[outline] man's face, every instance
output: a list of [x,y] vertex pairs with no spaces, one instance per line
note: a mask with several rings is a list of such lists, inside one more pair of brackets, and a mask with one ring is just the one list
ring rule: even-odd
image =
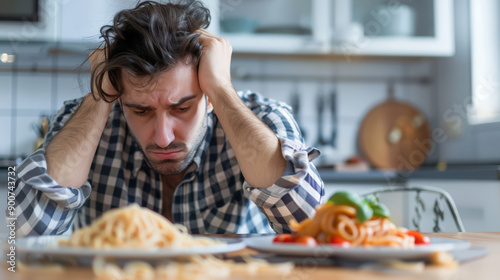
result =
[[180,63],[170,70],[161,73],[157,82],[144,87],[132,85],[136,84],[140,85],[141,80],[130,78],[133,84],[127,83],[127,76],[124,80],[125,91],[121,98],[121,102],[128,125],[152,166],[159,173],[165,175],[179,174],[185,170],[192,161],[197,149],[203,140],[207,127],[207,103],[198,83],[197,70],[195,66]]

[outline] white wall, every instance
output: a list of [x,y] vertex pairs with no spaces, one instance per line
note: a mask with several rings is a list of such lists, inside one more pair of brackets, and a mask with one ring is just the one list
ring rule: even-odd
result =
[[[233,74],[233,81],[237,90],[248,89],[259,92],[268,97],[290,103],[292,90],[298,90],[301,96],[301,105],[300,120],[305,129],[307,144],[315,145],[318,132],[316,110],[317,96],[321,94],[327,96],[333,88],[337,88],[338,134],[336,158],[342,160],[357,153],[356,140],[358,127],[364,115],[374,106],[387,98],[387,79],[406,77],[432,77],[432,60],[423,59],[419,60],[353,60],[349,63],[342,58],[288,57],[284,58],[252,57],[237,57],[233,58],[233,72],[254,75],[265,75],[267,79],[240,79],[237,74]],[[10,73],[7,69],[0,73],[0,82],[6,87],[1,91],[5,101],[11,101],[0,108],[0,122],[6,131],[11,131],[13,136],[0,138],[0,157],[11,157],[31,154],[37,136],[31,125],[37,123],[41,115],[54,114],[62,105],[64,100],[81,97],[89,88],[80,89],[76,72],[60,73],[20,71]],[[409,102],[421,110],[433,124],[436,118],[435,114],[434,89],[432,84],[396,84],[395,88],[396,98]],[[85,59],[85,55],[59,55],[56,59],[52,57],[37,57],[19,54],[17,67],[24,69],[62,69],[68,71],[75,68]],[[323,130],[324,137],[329,140],[331,119],[327,106]],[[273,74],[291,79],[272,79]],[[293,79],[302,76],[312,77],[315,79]],[[88,77],[82,76],[84,83],[88,85]],[[356,80],[343,80],[342,77],[349,77]]]
[[[428,186],[437,187],[449,193],[455,203],[466,232],[495,232],[500,230],[500,182],[493,180],[454,180],[410,179],[408,183],[409,186]],[[423,193],[422,198],[426,205],[426,210],[421,212],[423,215],[421,226],[427,231],[431,231],[435,222],[434,218],[434,204],[438,196]],[[451,213],[444,200],[440,199],[444,212],[444,221],[439,223],[444,227],[444,231],[458,231]],[[406,205],[408,210],[408,215],[404,220],[409,223],[415,217],[415,213],[414,209],[418,206],[413,195]]]
[[[238,90],[249,89],[260,92],[269,97],[290,103],[292,91],[298,90],[301,95],[300,121],[306,130],[306,140],[309,145],[316,145],[318,131],[316,110],[317,96],[321,94],[328,96],[331,89],[336,88],[338,107],[338,147],[336,155],[338,159],[342,160],[357,153],[357,134],[359,126],[365,114],[374,106],[386,100],[387,96],[388,79],[406,77],[433,77],[432,59],[412,60],[365,60],[355,60],[348,62],[341,58],[334,59],[316,58],[263,58],[239,58],[233,61],[233,71],[250,75],[264,75],[267,79],[253,79],[249,80],[233,78],[233,83]],[[429,84],[408,83],[410,84],[395,84],[395,95],[399,100],[408,102],[422,111],[427,118],[434,124],[436,109],[434,99],[434,86]],[[323,134],[328,140],[331,130],[331,119],[327,107],[324,121]],[[278,76],[300,77],[297,79],[273,80],[272,76]],[[436,156],[434,153],[428,160],[435,160]],[[317,79],[307,79],[312,76]]]
[[[0,91],[4,101],[0,107],[0,126],[10,133],[0,139],[0,158],[26,156],[33,152],[38,135],[32,126],[40,123],[41,116],[52,115],[62,106],[64,100],[76,98],[83,95],[77,80],[77,75],[74,71],[85,59],[84,55],[75,56],[70,55],[46,56],[47,49],[42,48],[38,49],[24,49],[25,52],[16,54],[16,64],[8,64],[0,68]],[[56,69],[70,71],[69,73],[49,72]],[[0,47],[0,54],[3,48]]]

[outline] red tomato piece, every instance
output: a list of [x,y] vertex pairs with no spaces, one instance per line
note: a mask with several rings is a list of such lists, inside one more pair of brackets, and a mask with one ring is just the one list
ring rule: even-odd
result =
[[426,245],[430,244],[430,239],[428,236],[424,236],[423,234],[418,231],[412,230],[410,230],[406,232],[407,235],[412,236],[414,237],[416,246],[417,245]]
[[273,242],[278,243],[293,243],[295,241],[295,237],[290,234],[277,234],[273,240]]
[[309,236],[301,236],[296,238],[295,243],[304,245],[309,246],[315,246],[317,245],[317,241],[313,237]]
[[333,235],[330,241],[330,244],[343,247],[348,247],[350,246],[350,242],[347,240],[337,235]]

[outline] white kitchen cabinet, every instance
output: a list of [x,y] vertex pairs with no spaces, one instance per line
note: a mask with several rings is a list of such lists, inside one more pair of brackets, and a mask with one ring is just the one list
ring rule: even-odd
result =
[[[500,182],[495,180],[451,180],[411,179],[411,177],[406,185],[410,187],[421,186],[428,186],[441,188],[448,192],[453,199],[457,207],[466,231],[471,232],[481,232],[500,231]],[[455,225],[446,205],[443,203],[445,210],[445,221],[443,224],[445,231],[457,231]],[[406,200],[408,204],[406,209],[409,209],[405,218],[405,222],[410,222],[414,215],[413,209],[417,206],[416,200],[412,197]],[[433,211],[434,199],[430,199],[422,196],[426,206],[426,211],[422,214],[433,216]],[[433,219],[428,219],[421,225],[427,229],[432,228]]]
[[273,0],[234,0],[230,1],[218,0],[204,0],[211,10],[212,18],[211,31],[229,40],[235,52],[252,53],[309,54],[366,55],[397,56],[449,56],[454,54],[453,18],[453,0],[390,1],[380,0]]
[[[500,182],[496,180],[460,180],[438,179],[421,179],[409,178],[405,185],[407,187],[436,187],[444,190],[449,193],[456,205],[466,231],[471,232],[493,232],[500,231]],[[434,232],[435,218],[434,210],[436,199],[440,196],[431,193],[423,192],[420,195],[425,208],[418,202],[416,192],[410,192],[382,193],[379,198],[391,211],[391,217],[395,224],[411,229],[416,229],[413,224],[414,219],[420,220],[420,230],[424,232]],[[325,202],[335,191],[350,191],[360,194],[365,194],[380,188],[389,187],[383,183],[325,183]],[[445,232],[455,232],[459,231],[444,199],[438,199],[444,214],[444,220],[440,220],[439,224]],[[415,213],[417,207],[420,214]]]
[[[209,0],[204,0],[205,4],[211,9],[212,22],[209,30],[230,40],[236,52],[265,52],[296,53],[303,52],[316,53],[327,52],[329,36],[328,25],[324,24],[327,18],[330,0],[315,0],[311,1],[295,0],[254,0],[250,1],[236,0],[229,1]],[[122,9],[134,7],[136,0],[91,0],[87,1],[64,1],[61,8],[61,25],[60,38],[61,42],[94,43],[99,41],[99,30],[103,25],[110,24],[115,14]],[[251,20],[255,17],[259,19],[261,33],[224,33],[225,23],[229,20],[234,20],[236,16],[243,20],[239,23],[242,29],[252,24]],[[276,17],[276,10],[280,10],[288,16],[282,17]],[[236,23],[228,26],[236,27]]]
[[[334,39],[333,51],[347,55],[375,55],[398,56],[450,56],[454,54],[454,8],[452,0],[427,0],[411,1],[407,0],[397,1],[375,0],[336,0],[334,15],[330,24],[335,27],[337,33]],[[350,1],[350,5],[345,3]]]
[[212,20],[209,30],[214,33],[229,40],[235,52],[264,53],[327,53],[330,49],[329,43],[331,31],[327,21],[329,16],[330,8],[333,3],[331,0],[313,0],[309,1],[299,0],[253,0],[249,1],[239,0],[226,1],[222,0],[204,0],[211,12]]
[[99,42],[100,28],[104,25],[111,23],[114,15],[120,10],[134,7],[137,1],[135,0],[92,0],[80,1],[40,0],[40,22],[16,21],[9,22],[5,21],[0,21],[0,40],[9,41],[13,41],[12,45],[16,45],[15,42],[48,42],[61,41],[65,43],[94,43]]
[[38,8],[38,13],[39,17],[38,21],[20,20],[15,21],[0,19],[0,41],[9,42],[14,51],[18,51],[19,46],[27,42],[48,41],[53,41],[58,38],[60,21],[60,4],[58,0],[37,0]]
[[111,24],[114,16],[117,12],[123,9],[131,8],[135,6],[136,0],[88,0],[84,1],[61,1],[61,32],[59,37],[61,42],[88,43],[94,43],[99,42],[100,28],[105,25]]
[[[453,19],[453,0],[390,1],[382,0],[203,0],[211,11],[212,21],[209,31],[230,40],[235,53],[313,54],[334,54],[346,56],[356,55],[407,56],[451,56],[454,52]],[[137,0],[103,0],[69,1],[44,0],[40,3],[48,3],[44,6],[45,23],[38,26],[32,26],[26,23],[3,23],[0,27],[0,37],[11,40],[42,40],[78,43],[99,43],[99,30],[103,25],[110,24],[114,15],[120,10],[133,7]]]

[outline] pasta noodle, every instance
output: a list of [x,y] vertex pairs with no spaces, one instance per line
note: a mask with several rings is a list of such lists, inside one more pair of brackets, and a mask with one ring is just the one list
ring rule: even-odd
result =
[[90,226],[79,229],[73,233],[71,237],[67,240],[61,240],[59,245],[99,248],[133,248],[148,249],[169,247],[172,248],[215,245],[221,243],[209,238],[200,237],[194,238],[188,234],[186,228],[180,225],[173,224],[161,215],[151,210],[141,207],[137,204],[133,204],[127,207],[114,209],[107,212]]
[[[173,224],[165,218],[152,210],[140,207],[136,203],[131,206],[110,210],[89,226],[75,231],[69,239],[60,241],[60,245],[69,246],[91,247],[96,249],[117,248],[132,248],[145,249],[191,247],[216,245],[224,243],[205,237],[192,237],[182,225]],[[221,260],[211,255],[198,255],[194,256],[172,259],[165,263],[154,266],[146,262],[140,261],[129,262],[122,268],[101,258],[95,258],[93,264],[94,274],[100,279],[126,280],[131,279],[195,279],[220,278],[235,273],[255,274],[259,272],[276,273],[283,275],[290,273],[293,267],[292,263],[271,264],[266,261],[249,258],[245,258],[246,263],[236,263],[226,260]]]
[[290,226],[296,236],[312,236],[320,243],[329,243],[334,236],[340,236],[341,238],[350,242],[350,246],[384,246],[410,248],[414,246],[414,237],[406,234],[407,229],[400,227],[396,227],[388,218],[372,218],[362,223],[356,218],[356,208],[346,205],[336,205],[332,203],[325,203],[317,208],[316,215],[311,219],[307,219],[298,224],[295,220],[291,221]]

